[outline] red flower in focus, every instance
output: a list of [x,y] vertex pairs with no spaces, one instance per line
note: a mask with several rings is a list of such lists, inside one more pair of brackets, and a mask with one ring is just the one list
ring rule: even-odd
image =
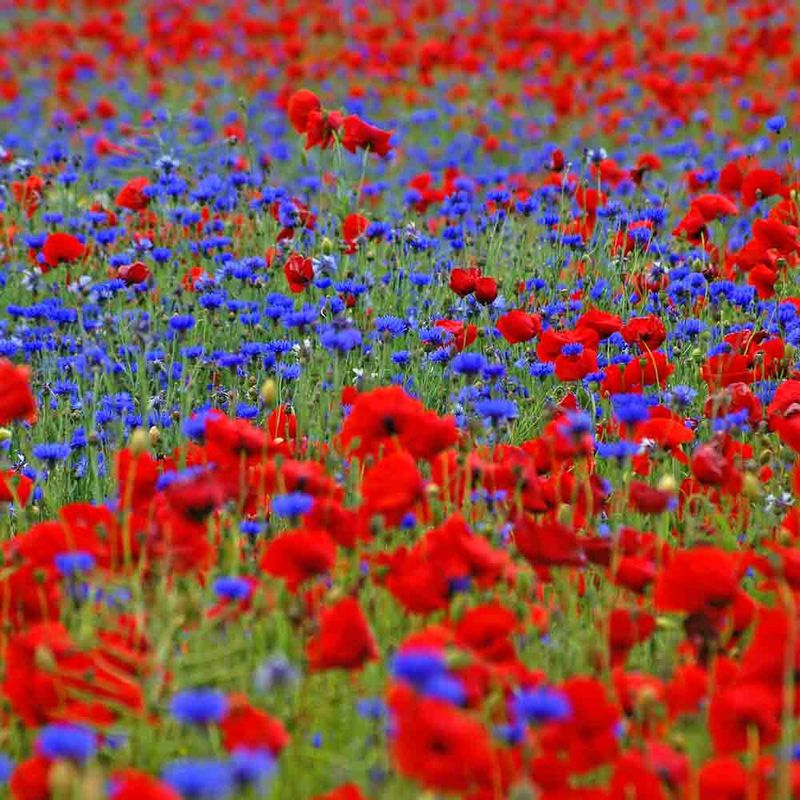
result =
[[133,211],[141,211],[147,207],[149,203],[149,199],[143,190],[149,185],[149,180],[145,177],[138,177],[130,180],[124,185],[115,198],[115,204],[119,207]]
[[350,153],[355,153],[357,149],[364,149],[375,153],[381,157],[385,157],[393,149],[389,141],[393,132],[382,130],[367,123],[355,115],[349,115],[342,121],[342,144]]
[[448,341],[459,353],[473,343],[477,337],[477,327],[473,324],[469,324],[465,325],[463,322],[455,320],[439,320],[434,323],[435,327],[443,329],[446,333],[450,335]]
[[674,371],[674,365],[668,362],[666,355],[661,351],[644,352],[639,358],[635,358],[626,364],[623,374],[623,378],[626,385],[632,387],[637,385],[642,386],[656,385],[663,387]]
[[306,133],[309,123],[309,118],[313,112],[320,112],[322,108],[321,100],[310,90],[302,89],[291,95],[288,102],[287,111],[290,122],[297,133],[302,134]]
[[494,302],[498,294],[498,289],[496,281],[490,277],[481,277],[476,281],[475,288],[475,298],[480,304],[488,305]]
[[362,239],[369,224],[369,220],[364,216],[357,214],[348,214],[342,222],[342,236],[347,246],[346,253],[351,254],[356,252],[358,244]]
[[7,359],[0,359],[0,425],[6,425],[12,422],[22,420],[30,421],[36,416],[36,404],[32,394],[29,381],[30,371],[28,367],[15,365]]
[[476,268],[470,268],[466,269],[456,268],[450,273],[449,288],[459,296],[464,297],[474,292],[478,279],[481,278],[481,271]]
[[314,110],[309,114],[306,132],[306,140],[305,149],[309,150],[318,145],[324,150],[333,144],[335,135],[342,128],[343,116],[338,110],[329,112]]
[[79,239],[67,233],[57,232],[48,235],[43,246],[42,251],[44,262],[41,266],[43,272],[48,272],[62,263],[72,263],[80,259],[85,255],[86,247]]
[[621,333],[627,344],[636,344],[642,352],[656,350],[664,341],[666,337],[666,330],[664,324],[658,317],[651,315],[650,316],[630,319],[621,329]]
[[361,668],[366,662],[377,658],[378,652],[373,635],[366,619],[358,603],[354,598],[347,597],[321,612],[318,632],[307,643],[307,653],[310,670],[315,671],[333,669],[356,670]]
[[299,293],[303,291],[307,285],[313,281],[314,276],[314,272],[312,259],[293,252],[289,257],[284,266],[284,273],[292,293]]
[[514,344],[528,341],[536,336],[541,330],[541,321],[539,317],[521,310],[513,310],[500,317],[495,325],[508,343]]
[[143,262],[137,261],[130,264],[120,266],[117,270],[118,277],[125,281],[126,284],[131,285],[142,283],[148,280],[151,274],[147,266]]
[[335,562],[336,546],[330,536],[324,531],[304,529],[285,532],[266,544],[260,562],[260,568],[270,575],[284,579],[289,590],[293,592],[304,582],[314,577],[329,572]]

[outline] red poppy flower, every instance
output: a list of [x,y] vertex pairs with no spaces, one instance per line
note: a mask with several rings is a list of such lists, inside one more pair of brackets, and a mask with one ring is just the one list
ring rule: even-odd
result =
[[400,439],[413,429],[427,412],[422,403],[408,395],[401,387],[391,386],[378,388],[358,395],[355,399],[351,410],[344,422],[341,435],[341,443],[345,451],[351,450],[360,457],[370,453],[377,453],[382,446],[392,449],[396,447]]
[[327,532],[309,529],[299,529],[284,533],[266,544],[260,562],[260,567],[268,574],[285,580],[288,589],[293,592],[302,584],[314,577],[329,572],[335,561],[336,549],[335,544]]
[[5,673],[2,691],[15,713],[31,728],[57,720],[106,725],[116,720],[121,710],[138,715],[144,708],[143,694],[136,680],[135,669],[138,659],[121,642],[114,648],[118,658],[111,664],[102,645],[83,652],[73,641],[61,623],[49,622],[30,626],[23,632],[9,638],[6,652]]
[[351,597],[347,597],[321,612],[318,631],[307,643],[307,653],[310,670],[315,671],[333,669],[356,670],[361,668],[366,662],[377,658],[378,652],[374,638],[366,619],[357,601]]
[[416,466],[415,460],[407,452],[401,451],[386,456],[366,472],[362,480],[361,488],[365,511],[371,516],[382,516],[385,526],[390,527],[397,525],[406,513],[414,510],[415,505],[423,499],[425,483]]
[[52,796],[51,790],[50,771],[53,764],[51,760],[40,755],[36,755],[17,764],[9,780],[9,787],[14,800],[51,800]]
[[26,420],[30,421],[36,415],[36,404],[32,394],[29,381],[30,371],[28,367],[15,365],[7,359],[0,359],[0,425],[6,425],[15,421]]
[[674,371],[674,365],[668,362],[666,355],[661,351],[653,351],[644,353],[626,364],[623,374],[624,381],[627,386],[642,386],[657,385],[663,387]]
[[541,331],[541,321],[538,316],[521,310],[513,310],[500,317],[497,321],[496,326],[506,341],[513,344],[529,341]]
[[[595,351],[585,348],[581,345],[566,345],[559,356],[555,360],[555,375],[560,381],[565,382],[581,380],[588,375],[597,371],[598,367],[597,355]],[[578,352],[570,352],[568,348],[575,348]]]
[[732,554],[711,546],[705,546],[687,550],[680,550],[674,553],[657,576],[654,594],[654,601],[657,608],[664,611],[680,611],[690,614],[702,612],[719,612],[732,604],[739,589],[739,571],[737,561]]
[[750,207],[761,199],[776,195],[782,195],[785,189],[780,174],[774,170],[763,168],[756,168],[751,170],[745,175],[741,185],[741,197],[745,206]]
[[299,293],[304,291],[305,287],[313,281],[314,277],[314,271],[312,259],[301,255],[297,253],[292,253],[289,257],[284,265],[284,273],[292,293]]
[[124,265],[117,268],[117,275],[129,285],[132,285],[146,282],[149,278],[151,274],[147,266],[143,262],[137,261],[130,264]]
[[443,329],[449,335],[448,342],[454,347],[456,351],[460,352],[473,343],[477,337],[477,327],[473,324],[465,324],[461,321],[455,320],[439,320],[434,323],[434,327]]
[[463,269],[461,268],[454,268],[450,275],[449,288],[459,296],[464,297],[474,292],[478,280],[481,276],[481,271],[476,268]]
[[388,700],[395,719],[395,731],[391,741],[391,754],[398,771],[433,791],[468,793],[482,787],[491,788],[498,775],[493,762],[490,736],[483,725],[467,713],[439,700],[415,697],[409,690],[399,689]]
[[364,149],[375,153],[381,157],[385,157],[393,149],[389,142],[393,131],[385,131],[367,123],[355,115],[349,115],[342,121],[342,146],[353,154],[358,149]]
[[336,134],[340,131],[343,121],[343,115],[337,111],[326,112],[314,110],[309,113],[306,129],[306,140],[305,149],[309,150],[316,146],[320,146],[324,150],[328,148],[333,144]]
[[782,687],[774,687],[759,683],[751,684],[741,684],[737,682],[733,686],[719,689],[711,699],[709,710],[709,732],[716,752],[721,755],[743,752],[748,748],[750,729],[757,729],[760,747],[767,747],[779,740],[781,727]]
[[85,245],[77,238],[69,234],[58,232],[48,235],[42,248],[44,260],[41,271],[46,272],[62,263],[72,263],[82,258],[86,251]]
[[662,321],[654,315],[645,317],[631,318],[621,329],[621,333],[627,344],[637,344],[641,352],[656,350],[664,341],[666,337],[666,330]]
[[629,489],[631,506],[641,513],[654,514],[660,513],[672,507],[675,502],[675,495],[670,492],[660,490],[640,481],[631,481]]
[[342,222],[342,235],[347,247],[347,252],[351,254],[356,252],[357,246],[359,242],[363,237],[369,223],[367,218],[358,214],[348,214]]
[[513,538],[517,548],[530,564],[535,567],[568,566],[577,566],[585,562],[585,557],[580,547],[578,538],[574,530],[561,523],[553,521],[536,522],[532,516],[524,515],[515,520]]
[[594,308],[591,308],[580,316],[576,323],[576,329],[583,328],[589,328],[595,331],[601,339],[605,339],[622,329],[623,325],[621,318],[617,315]]
[[181,795],[169,786],[149,775],[133,769],[127,769],[113,773],[111,784],[113,786],[108,800],[181,800]]
[[265,712],[252,706],[245,695],[234,694],[228,698],[228,711],[219,724],[223,745],[228,753],[238,749],[257,750],[267,750],[276,758],[288,744],[291,739],[282,723]]
[[144,189],[150,185],[149,181],[146,177],[142,176],[130,180],[124,185],[115,198],[115,204],[120,207],[133,211],[141,211],[147,207],[149,203],[149,197],[144,193]]
[[492,277],[481,277],[477,279],[475,286],[475,299],[480,303],[486,305],[491,304],[497,298],[498,292],[497,282]]
[[288,102],[287,111],[290,122],[297,133],[300,134],[306,133],[309,123],[309,118],[313,112],[320,112],[322,108],[321,100],[312,92],[306,89],[302,89],[291,95]]
[[617,754],[619,747],[616,729],[620,714],[618,707],[609,700],[602,684],[597,680],[587,676],[579,675],[565,681],[560,688],[570,704],[570,714],[564,721],[552,723],[543,729],[541,735],[541,745],[544,752],[549,754],[560,753],[566,758],[572,772],[582,774],[612,761]]

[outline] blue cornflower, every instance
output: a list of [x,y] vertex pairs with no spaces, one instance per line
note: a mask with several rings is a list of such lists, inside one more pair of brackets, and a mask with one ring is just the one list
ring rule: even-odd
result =
[[481,372],[486,367],[487,362],[483,355],[479,353],[467,352],[462,352],[452,359],[451,366],[454,373],[466,375],[475,375]]
[[518,413],[517,406],[513,401],[501,399],[485,399],[478,401],[475,405],[475,409],[480,416],[490,419],[494,425],[505,420],[516,418]]
[[0,753],[0,785],[7,783],[13,772],[15,765],[12,759],[4,753]]
[[462,682],[453,676],[445,674],[441,674],[433,677],[423,685],[422,691],[425,696],[445,701],[454,705],[464,705],[466,698],[466,692]]
[[617,394],[612,396],[611,400],[615,415],[620,422],[629,425],[634,425],[639,422],[646,421],[649,417],[649,410],[647,401],[642,395],[632,393],[628,394]]
[[254,750],[243,748],[238,748],[232,753],[230,761],[233,777],[236,784],[243,787],[252,786],[263,790],[264,784],[274,774],[276,767],[275,760],[271,753],[265,749]]
[[302,492],[293,492],[283,495],[279,495],[273,496],[271,503],[271,510],[276,516],[283,517],[296,517],[307,513],[312,509],[314,502],[313,496]]
[[257,520],[243,520],[240,524],[240,532],[249,537],[255,537],[261,534],[264,528],[263,524]]
[[169,763],[162,772],[163,780],[188,800],[221,800],[230,796],[234,788],[234,778],[233,769],[222,762],[211,760],[185,759]]
[[32,451],[34,457],[43,461],[53,462],[65,460],[71,454],[71,448],[69,444],[61,443],[42,443],[33,446]]
[[561,355],[569,357],[575,357],[579,356],[583,353],[584,347],[581,343],[569,343],[562,346],[561,351]]
[[61,575],[67,577],[76,573],[84,573],[89,572],[95,567],[95,558],[91,553],[83,551],[77,551],[57,554],[54,559],[55,566]]
[[786,119],[781,115],[775,115],[767,120],[766,125],[767,129],[775,134],[779,134],[786,127]]
[[259,691],[268,692],[278,688],[289,686],[295,683],[299,676],[298,671],[290,662],[285,655],[278,653],[262,664],[257,670],[254,677],[254,684]]
[[680,384],[673,387],[670,392],[671,399],[674,404],[681,407],[689,406],[693,402],[697,395],[697,390],[685,385]]
[[41,730],[37,739],[37,749],[44,756],[51,759],[66,759],[82,763],[89,759],[96,751],[97,743],[95,734],[87,727],[66,723],[55,723],[47,726]]
[[183,690],[175,694],[170,703],[170,711],[173,717],[181,723],[202,725],[219,722],[226,714],[228,706],[228,702],[224,693],[218,690],[201,688]]
[[569,717],[572,712],[569,700],[563,693],[551,688],[542,687],[529,691],[522,691],[515,695],[513,702],[514,712],[517,718],[527,723],[540,723],[563,720]]
[[184,332],[194,327],[195,323],[195,318],[191,315],[177,315],[177,314],[169,319],[169,327],[176,332]]
[[252,589],[251,585],[245,578],[236,576],[223,576],[215,579],[213,583],[213,591],[220,598],[234,601],[243,600],[250,596]]
[[446,664],[441,653],[432,649],[410,649],[396,654],[391,660],[390,671],[394,677],[405,681],[418,689],[422,689],[431,680],[446,673]]
[[362,698],[357,701],[357,710],[359,715],[364,718],[374,720],[379,720],[384,718],[387,713],[387,706],[383,699],[379,697],[373,698]]

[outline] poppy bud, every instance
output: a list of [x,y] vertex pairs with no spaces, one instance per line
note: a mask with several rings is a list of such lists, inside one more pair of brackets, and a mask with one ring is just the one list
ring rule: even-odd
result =
[[677,488],[677,483],[675,479],[672,475],[665,475],[658,481],[657,487],[660,492],[674,492]]
[[277,396],[277,388],[276,383],[273,378],[269,378],[264,381],[261,388],[260,395],[262,400],[266,405],[270,406],[274,404]]
[[143,428],[137,427],[132,433],[130,439],[129,448],[133,456],[136,457],[146,452],[148,448],[148,438],[147,434]]
[[534,800],[538,795],[531,784],[528,781],[516,784],[510,788],[509,800]]
[[45,646],[38,646],[34,652],[34,663],[37,668],[45,672],[52,673],[57,671],[57,664],[52,650]]
[[744,475],[742,490],[743,495],[750,498],[754,498],[759,496],[761,492],[761,485],[756,475],[751,472],[746,472]]
[[333,250],[333,243],[331,239],[327,237],[323,237],[321,244],[321,250],[323,254],[328,255],[332,254]]
[[6,428],[0,428],[0,442],[4,442],[9,440],[12,436],[12,432]]
[[48,784],[53,797],[56,798],[69,798],[73,796],[79,774],[75,765],[69,761],[63,760],[59,760],[52,765],[48,774]]
[[155,426],[151,426],[148,432],[149,441],[152,446],[156,446],[161,438],[161,434],[159,429]]

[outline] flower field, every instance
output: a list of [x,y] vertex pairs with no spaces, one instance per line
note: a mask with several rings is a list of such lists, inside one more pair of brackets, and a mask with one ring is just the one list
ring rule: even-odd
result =
[[800,799],[800,159],[800,7],[789,0],[498,0],[307,0],[14,0],[0,13],[0,796],[21,800],[781,800]]

